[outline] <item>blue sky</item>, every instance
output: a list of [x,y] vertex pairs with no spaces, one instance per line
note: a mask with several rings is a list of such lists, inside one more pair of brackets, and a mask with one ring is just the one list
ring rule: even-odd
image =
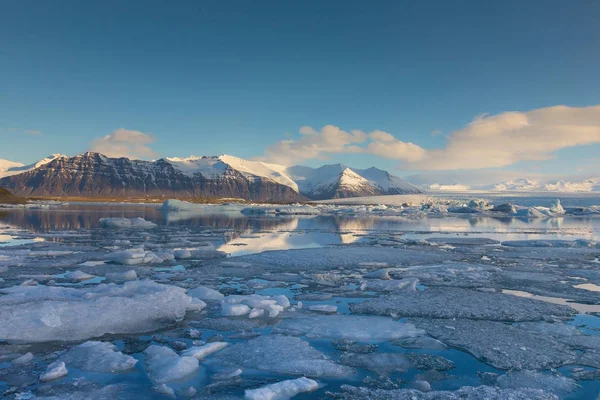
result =
[[[158,156],[208,155],[226,153],[246,158],[265,156],[265,149],[281,150],[276,143],[287,138],[298,140],[302,126],[312,126],[317,134],[328,124],[346,131],[387,131],[400,143],[413,143],[425,151],[446,146],[448,133],[464,129],[476,116],[528,111],[560,105],[576,108],[600,105],[600,23],[600,3],[596,1],[456,1],[347,1],[259,2],[65,1],[56,2],[34,1],[2,2],[0,9],[0,158],[30,163],[50,153],[76,154],[92,148],[94,141],[121,128],[150,134],[155,141],[147,144]],[[598,164],[599,142],[589,138],[578,146],[547,150],[555,158],[525,155],[506,165],[496,166],[473,163],[474,168],[487,167],[548,173],[575,173]],[[424,164],[376,152],[343,150],[320,153],[319,159],[301,158],[292,160],[311,166],[336,161],[360,167],[376,165],[405,175],[427,169]],[[585,127],[596,127],[596,108],[587,111]],[[450,161],[437,169],[456,168]],[[371,139],[355,144],[365,148]]]

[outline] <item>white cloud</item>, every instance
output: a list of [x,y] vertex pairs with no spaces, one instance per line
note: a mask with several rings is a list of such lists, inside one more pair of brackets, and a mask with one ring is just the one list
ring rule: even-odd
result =
[[[301,127],[299,138],[283,140],[267,148],[263,159],[287,165],[310,159],[325,159],[335,153],[356,153],[369,154],[400,161],[402,169],[413,170],[447,170],[493,168],[504,167],[523,161],[541,161],[551,159],[558,150],[570,147],[600,143],[600,105],[580,108],[575,107],[559,106],[538,109],[526,112],[506,112],[496,115],[481,114],[465,127],[448,134],[446,147],[435,149],[425,149],[416,144],[399,140],[389,133],[377,130],[367,133],[360,131],[346,132],[335,126],[329,125],[317,131],[310,127]],[[437,129],[433,134],[441,134]]]
[[25,130],[24,132],[31,135],[41,135],[42,132],[38,130]]
[[333,125],[326,125],[319,131],[307,126],[300,128],[300,138],[283,140],[267,148],[263,159],[280,164],[289,165],[311,159],[327,159],[331,154],[348,153],[366,153],[409,162],[419,159],[425,151],[415,144],[399,141],[391,134],[381,131],[375,131],[368,133],[359,130],[345,131]]
[[89,151],[100,153],[110,157],[126,157],[134,159],[152,158],[158,156],[158,153],[151,149],[148,145],[156,140],[151,135],[138,131],[121,128],[106,136],[93,140]]
[[472,169],[507,166],[522,161],[540,161],[552,158],[557,150],[570,147],[600,143],[600,105],[580,108],[563,106],[555,106],[524,112],[506,112],[496,115],[480,115],[464,128],[453,132],[449,135],[446,148],[427,150],[421,158],[403,164],[403,168],[415,170],[439,170]]

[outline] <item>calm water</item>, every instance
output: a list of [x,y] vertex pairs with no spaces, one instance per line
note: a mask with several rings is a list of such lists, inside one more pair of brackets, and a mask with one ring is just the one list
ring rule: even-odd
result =
[[[372,240],[378,236],[418,239],[451,235],[460,236],[486,237],[501,240],[554,239],[576,240],[581,239],[600,241],[600,217],[563,217],[543,219],[525,219],[501,217],[473,216],[418,218],[367,216],[340,216],[326,215],[313,217],[291,216],[247,217],[238,212],[232,213],[206,214],[163,213],[154,205],[98,206],[70,205],[46,210],[16,209],[0,211],[0,223],[13,228],[41,234],[57,231],[94,230],[99,226],[99,219],[106,217],[140,217],[158,224],[177,227],[228,232],[221,246],[221,250],[233,255],[245,254],[269,250],[308,248]],[[0,243],[7,243],[11,238],[5,233],[0,238]]]

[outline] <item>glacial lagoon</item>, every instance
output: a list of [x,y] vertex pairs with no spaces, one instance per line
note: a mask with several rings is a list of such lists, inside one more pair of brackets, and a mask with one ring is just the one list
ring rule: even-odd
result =
[[[442,398],[595,399],[600,391],[600,216],[569,210],[569,199],[564,200],[565,213],[531,219],[486,211],[465,213],[420,207],[342,206],[302,206],[275,212],[246,205],[163,211],[158,205],[62,204],[0,209],[0,391],[7,399],[57,399],[212,398],[216,399],[251,398],[260,389],[297,398]],[[580,203],[572,206],[587,207],[600,202]],[[277,382],[292,380],[284,389]]]

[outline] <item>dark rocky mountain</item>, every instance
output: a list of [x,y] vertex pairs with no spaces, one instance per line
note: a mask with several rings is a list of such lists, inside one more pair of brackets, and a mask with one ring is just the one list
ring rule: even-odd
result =
[[256,176],[227,167],[217,176],[205,176],[200,173],[186,174],[165,159],[161,159],[154,162],[133,160],[126,158],[110,158],[98,153],[89,152],[73,157],[59,157],[48,163],[28,171],[0,179],[0,186],[5,188],[20,196],[66,196],[141,197],[145,196],[241,198],[261,202],[285,202],[306,200],[303,196],[293,189],[266,177]]
[[120,197],[155,197],[176,198],[193,197],[216,198],[239,198],[260,202],[287,202],[367,196],[422,193],[417,187],[385,171],[374,168],[364,169],[352,169],[340,164],[328,165],[317,168],[299,166],[289,167],[257,161],[252,161],[226,155],[211,157],[166,158],[153,161],[131,160],[127,158],[110,158],[98,153],[89,152],[73,157],[54,155],[27,166],[2,160],[4,165],[12,166],[0,172],[0,186],[10,190],[19,196]]

